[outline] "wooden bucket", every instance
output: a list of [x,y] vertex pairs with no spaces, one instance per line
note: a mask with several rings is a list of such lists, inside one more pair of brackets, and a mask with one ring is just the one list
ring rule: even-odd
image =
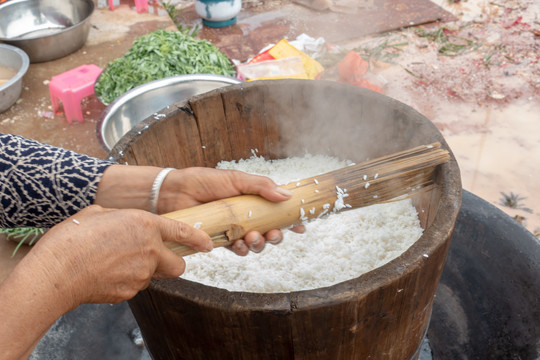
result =
[[[357,278],[328,287],[307,291],[267,294],[232,292],[180,279],[152,281],[148,289],[139,293],[129,304],[142,332],[148,350],[155,359],[415,359],[429,323],[433,302],[461,202],[461,187],[459,169],[452,155],[452,160],[441,167],[437,175],[437,189],[413,199],[425,231],[419,240],[402,255],[389,263]],[[111,152],[111,157],[121,163],[180,168],[194,166],[214,167],[219,161],[248,158],[253,148],[266,158],[280,158],[308,153],[332,155],[357,162],[419,145],[438,141],[448,148],[441,134],[429,120],[411,108],[395,100],[367,90],[333,82],[301,80],[275,80],[233,85],[177,103],[162,111],[165,115],[148,118],[123,137]]]

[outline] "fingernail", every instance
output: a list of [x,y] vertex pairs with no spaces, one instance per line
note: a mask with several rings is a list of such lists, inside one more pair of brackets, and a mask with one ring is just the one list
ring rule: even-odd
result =
[[233,246],[237,250],[235,251],[242,252],[248,252],[249,250],[248,248],[243,241],[239,240],[240,241],[236,241]]
[[278,235],[275,235],[273,236],[266,241],[270,243],[271,244],[275,244],[279,243],[282,239],[282,237]]
[[250,246],[250,250],[255,251],[257,251],[256,247],[260,245],[261,241],[261,236],[257,236],[251,243]]
[[206,244],[205,249],[205,251],[210,252],[212,249],[213,251],[213,243],[212,241],[208,241]]
[[281,187],[277,187],[275,191],[280,194],[284,196],[285,196],[289,197],[293,195],[293,192],[285,188]]

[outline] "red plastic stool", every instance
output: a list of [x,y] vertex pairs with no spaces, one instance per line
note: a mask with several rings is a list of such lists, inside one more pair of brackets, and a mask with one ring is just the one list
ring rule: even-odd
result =
[[[138,13],[147,12],[148,12],[149,8],[148,7],[148,0],[135,0],[135,2],[136,8]],[[110,10],[114,10],[114,0],[108,0],[108,2]]]
[[66,119],[71,124],[74,119],[75,121],[84,122],[81,106],[81,100],[90,95],[94,94],[94,85],[102,70],[101,68],[92,64],[90,65],[83,65],[53,77],[49,83],[49,88],[53,111],[57,112],[59,108],[59,101],[62,102]]

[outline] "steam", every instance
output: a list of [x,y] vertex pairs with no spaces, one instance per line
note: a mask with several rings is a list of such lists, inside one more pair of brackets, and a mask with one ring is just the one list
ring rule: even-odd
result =
[[276,98],[271,100],[274,105],[272,111],[275,120],[270,116],[265,117],[269,127],[275,126],[279,128],[281,157],[300,156],[306,153],[334,156],[356,162],[360,162],[418,145],[440,140],[435,138],[420,124],[424,119],[420,114],[400,103],[382,95],[360,88],[335,82],[284,80],[273,84],[267,95]]

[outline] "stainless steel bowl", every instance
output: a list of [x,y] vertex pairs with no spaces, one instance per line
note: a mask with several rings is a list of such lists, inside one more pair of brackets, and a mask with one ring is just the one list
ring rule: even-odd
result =
[[97,125],[97,136],[102,147],[109,152],[123,135],[127,133],[133,126],[155,113],[178,101],[228,85],[240,83],[239,79],[218,75],[199,74],[195,75],[180,75],[156,80],[139,86],[131,90],[114,100],[102,113]]
[[4,66],[13,69],[17,73],[5,83],[0,86],[0,113],[6,110],[17,101],[20,96],[22,85],[22,80],[28,69],[30,61],[26,53],[20,49],[16,47],[0,43],[0,66]]
[[81,48],[86,41],[90,27],[89,19],[95,8],[93,0],[10,0],[0,6],[0,41],[23,49],[28,55],[32,63],[49,61],[63,57]]

